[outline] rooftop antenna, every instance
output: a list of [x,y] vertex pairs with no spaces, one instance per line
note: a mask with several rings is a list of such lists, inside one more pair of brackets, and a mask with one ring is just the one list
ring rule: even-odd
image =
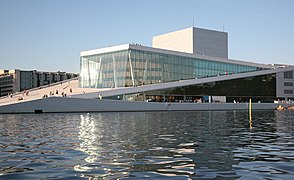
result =
[[223,21],[223,33],[225,30],[225,26]]

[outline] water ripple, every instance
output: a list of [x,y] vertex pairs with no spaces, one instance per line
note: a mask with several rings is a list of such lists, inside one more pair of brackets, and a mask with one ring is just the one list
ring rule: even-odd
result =
[[249,128],[248,116],[246,111],[199,111],[197,112],[148,112],[114,113],[50,114],[0,115],[0,179],[48,179],[52,178],[73,179],[85,178],[90,179],[201,179],[289,179],[294,176],[293,164],[294,158],[294,113],[290,111],[253,111],[253,129]]

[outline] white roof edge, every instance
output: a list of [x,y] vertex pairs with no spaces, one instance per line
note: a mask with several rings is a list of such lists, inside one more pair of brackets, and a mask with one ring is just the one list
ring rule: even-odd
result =
[[169,50],[144,46],[140,45],[127,44],[123,44],[123,45],[112,46],[103,48],[95,49],[91,50],[81,51],[80,56],[87,56],[97,54],[105,53],[122,50],[133,49],[139,50],[148,51],[166,54],[195,58],[206,60],[215,61],[219,62],[235,64],[249,66],[256,67],[269,68],[273,68],[275,67],[271,65],[258,63],[245,61],[229,59],[217,57],[208,56],[204,56],[196,54],[187,53],[183,52]]
[[161,34],[155,35],[151,38],[162,36],[164,36],[168,34],[172,34],[177,32],[186,30],[191,29],[192,29],[193,31],[194,27],[187,27],[189,28],[180,29],[173,31]]
[[152,38],[162,36],[169,34],[170,34],[181,31],[191,29],[193,30],[196,29],[215,32],[221,33],[228,34],[228,32],[217,30],[208,29],[197,27],[190,26],[192,27],[183,28],[185,29],[180,29],[165,33],[161,34],[154,35]]
[[122,50],[126,50],[129,49],[130,45],[129,47],[129,44],[125,44],[121,45],[111,46],[108,47],[96,49],[90,50],[81,51],[80,54],[80,56],[87,56],[91,55],[104,53],[116,51]]

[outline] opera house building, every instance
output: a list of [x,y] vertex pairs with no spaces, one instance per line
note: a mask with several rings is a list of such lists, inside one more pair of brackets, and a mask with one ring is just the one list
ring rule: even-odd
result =
[[55,112],[90,112],[145,111],[172,111],[217,110],[245,110],[249,108],[260,110],[277,109],[278,105],[287,108],[294,105],[293,101],[294,97],[294,81],[293,76],[294,66],[284,64],[263,64],[250,61],[233,60],[228,57],[228,33],[193,27],[156,36],[152,40],[152,48],[133,43],[90,50],[80,52],[80,70],[79,77],[72,79],[41,86],[37,88],[11,94],[10,97],[0,97],[0,113],[32,113]]
[[[244,102],[251,98],[255,102],[272,102],[276,99],[288,100],[293,98],[293,67],[285,65],[262,64],[250,62],[228,59],[228,33],[197,28],[193,27],[153,37],[152,47],[146,47],[139,44],[129,44],[109,47],[81,52],[80,63],[80,87],[87,88],[109,88],[132,87],[151,85],[156,88],[147,88],[133,94],[122,94],[125,100],[135,100],[170,101],[193,101],[198,98],[218,96],[225,96],[225,102]],[[188,84],[182,83],[178,83],[186,80]],[[167,86],[173,82],[174,86]],[[206,98],[206,101],[212,99]]]

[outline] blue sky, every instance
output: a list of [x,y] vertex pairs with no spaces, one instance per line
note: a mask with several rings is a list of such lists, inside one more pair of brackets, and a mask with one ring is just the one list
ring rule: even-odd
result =
[[229,33],[229,58],[264,63],[279,63],[294,64],[294,1],[290,0],[210,0],[201,1],[197,0],[109,0],[102,1],[94,0],[0,0],[0,69],[34,69],[48,71],[58,71],[79,72],[79,51],[135,42],[147,46],[151,46],[152,36],[193,26],[193,19],[196,27],[222,31],[224,24],[225,31]]

